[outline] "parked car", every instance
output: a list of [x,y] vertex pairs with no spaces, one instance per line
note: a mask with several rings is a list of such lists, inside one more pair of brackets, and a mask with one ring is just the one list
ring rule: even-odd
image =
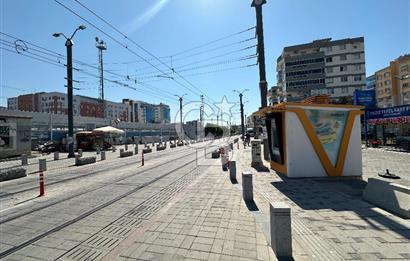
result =
[[58,144],[54,142],[50,141],[43,144],[38,147],[39,152],[44,153],[50,154],[50,153],[55,151],[59,151],[59,144]]

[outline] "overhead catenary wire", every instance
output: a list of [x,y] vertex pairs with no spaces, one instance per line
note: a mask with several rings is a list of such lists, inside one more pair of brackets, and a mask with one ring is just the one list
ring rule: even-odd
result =
[[[104,31],[87,19],[78,14],[70,8],[57,0],[53,0],[68,11],[82,20],[87,23],[98,31],[106,36],[113,41],[121,46],[134,55],[143,60],[161,73],[170,77],[169,75],[146,59],[146,58],[140,55],[128,46],[124,44],[114,37]],[[187,86],[175,80],[174,81],[191,92],[195,94],[199,95],[198,93]],[[127,39],[129,39],[128,36]]]
[[[66,58],[65,56],[61,54],[51,50],[44,48],[40,46],[21,39],[11,35],[0,32],[0,33],[9,37],[37,47],[48,52],[49,53],[43,52],[41,52],[49,55],[56,58]],[[108,70],[104,70],[104,72],[123,78],[123,79],[134,80],[127,76],[112,72]],[[90,67],[96,69],[98,69],[98,67],[94,66],[78,60],[75,60],[75,62],[81,65]],[[159,91],[167,93],[171,98],[173,94],[162,89],[151,85],[151,88],[154,88],[159,90]],[[40,55],[36,55],[42,59],[49,60],[47,61],[61,64],[57,62],[56,62],[51,59],[47,57],[44,57]],[[8,41],[0,39],[0,41],[4,41],[7,42],[9,47],[15,47],[15,43],[13,42]],[[24,51],[30,53],[30,50],[38,51],[35,49],[30,47],[29,49]],[[74,68],[75,70],[80,71],[86,72],[85,70],[77,69],[79,68]],[[98,76],[94,75],[90,75],[97,78]],[[139,85],[139,83],[135,78],[136,83],[138,83]],[[16,53],[20,53],[22,52],[18,52]],[[65,64],[62,65],[66,66]],[[109,81],[111,80],[106,80]]]

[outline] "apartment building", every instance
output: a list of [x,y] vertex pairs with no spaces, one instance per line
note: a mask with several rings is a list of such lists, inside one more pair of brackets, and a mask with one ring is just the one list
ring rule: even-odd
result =
[[129,118],[131,122],[152,123],[170,123],[170,109],[168,105],[162,103],[158,104],[151,104],[146,102],[127,99],[123,99],[123,103],[130,106],[129,114]]
[[410,71],[410,56],[408,53],[407,55],[401,56],[395,60],[390,62],[390,65],[380,70],[375,72],[374,76],[375,78],[375,84],[376,96],[378,107],[383,108],[401,105],[410,104],[410,81],[409,77]]
[[310,43],[286,47],[284,48],[282,53],[277,60],[277,84],[287,96],[287,100],[293,101],[301,100],[310,96],[322,94],[329,94],[333,102],[349,102],[353,94],[356,89],[362,90],[366,88],[365,65],[364,37],[333,40],[331,38],[316,40]]

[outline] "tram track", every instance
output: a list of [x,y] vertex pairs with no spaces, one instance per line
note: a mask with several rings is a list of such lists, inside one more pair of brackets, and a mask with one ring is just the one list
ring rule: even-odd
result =
[[[57,232],[97,212],[138,191],[186,167],[191,164],[196,162],[197,159],[194,156],[194,160],[190,160],[175,168],[136,187],[118,196],[87,211],[82,214],[51,229],[32,238],[27,240],[22,243],[12,247],[0,253],[0,259],[1,259],[10,255],[53,233]],[[1,221],[0,224],[3,224],[40,210],[62,202],[96,190],[108,185],[104,184],[104,185],[90,191],[87,191],[48,205],[37,209],[32,210],[23,214]],[[144,170],[144,171],[139,174],[142,174],[156,168],[158,168],[171,162],[175,160],[174,159]],[[115,181],[116,182],[123,180],[135,175],[135,173],[133,173]],[[187,173],[177,179],[176,181],[191,173],[189,170]]]
[[[49,182],[48,181],[47,186],[55,185],[61,183],[78,179],[85,177],[90,177],[106,171],[118,170],[118,168],[128,167],[141,162],[140,158],[138,161],[125,163],[123,162],[109,162],[105,165],[109,165],[103,170],[95,170],[95,166],[90,166],[85,169],[81,169],[81,171],[85,172],[89,170],[94,170],[92,171],[81,175],[69,177],[65,179]],[[7,192],[3,194],[0,194],[0,199],[12,196],[33,190],[38,189],[38,185],[23,189],[13,192]],[[167,151],[166,153],[156,154],[151,154],[149,155],[158,156],[165,157],[183,154],[187,152],[187,150],[180,150],[176,152],[172,151]],[[67,169],[69,170],[64,170],[64,173],[56,175],[51,176],[50,179],[56,179],[63,176],[67,175],[73,170]],[[19,186],[23,186],[34,182],[31,180],[26,182],[18,184]],[[191,147],[188,149],[196,149]]]
[[[167,161],[145,169],[138,173],[134,172],[125,176],[123,176],[117,179],[112,180],[109,184],[104,184],[96,187],[90,190],[87,190],[70,196],[62,199],[40,207],[29,210],[31,211],[21,213],[11,217],[0,220],[0,225],[14,220],[25,216],[33,213],[47,208],[64,202],[86,194],[89,193],[96,191],[109,185],[113,183],[115,183],[119,182],[136,175],[141,175],[150,171],[154,169],[159,168],[168,164],[175,161],[175,160],[180,159],[179,155],[178,157],[174,157],[170,160]],[[180,152],[185,152],[185,154],[189,154],[191,152],[189,151],[184,150]],[[86,175],[85,176],[83,175],[84,176],[80,176],[77,178],[84,177],[90,177]],[[192,160],[196,162],[196,159]],[[36,186],[35,189],[39,189]],[[179,154],[177,155],[181,154],[183,153],[177,153]],[[97,172],[102,172],[101,170]],[[175,154],[171,155],[174,156]],[[67,181],[67,178],[66,180],[63,181]]]

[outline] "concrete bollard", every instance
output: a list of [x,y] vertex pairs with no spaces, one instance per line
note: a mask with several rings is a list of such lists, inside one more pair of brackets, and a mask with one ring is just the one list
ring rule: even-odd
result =
[[271,245],[274,252],[278,259],[290,259],[292,256],[292,246],[291,225],[291,221],[290,208],[287,204],[280,202],[270,202],[270,225]]
[[78,154],[75,154],[75,164],[77,167],[78,164],[78,160],[82,157]]
[[245,201],[253,201],[253,176],[251,172],[243,172],[242,175],[242,181],[243,199]]
[[21,164],[24,165],[28,165],[28,158],[27,154],[22,154],[21,157]]
[[80,156],[81,158],[83,156],[83,152],[82,149],[78,149],[78,153]]
[[138,154],[138,144],[135,144],[134,150],[134,154]]
[[45,171],[47,171],[46,159],[39,159],[39,170],[40,172]]
[[127,152],[128,148],[128,144],[125,144],[125,149]]
[[56,151],[54,153],[54,158],[55,162],[57,160],[59,160],[59,153],[60,152]]
[[100,147],[97,147],[96,152],[97,155],[101,153],[101,151]]
[[120,156],[124,153],[124,149],[120,149]]
[[112,146],[112,152],[115,152],[116,150],[115,146]]
[[105,151],[101,151],[100,156],[101,154],[101,160],[106,160],[106,156]]
[[230,161],[229,166],[230,176],[230,180],[232,181],[236,180],[236,161]]

